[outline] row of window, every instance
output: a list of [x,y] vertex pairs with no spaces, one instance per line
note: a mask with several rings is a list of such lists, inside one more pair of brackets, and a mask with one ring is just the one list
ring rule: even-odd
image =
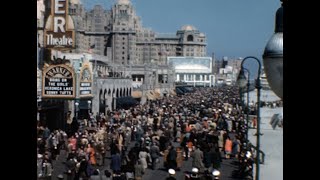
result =
[[189,74],[177,74],[176,76],[177,80],[194,81],[192,80],[201,81],[205,81],[209,80],[209,76],[205,75],[195,74],[197,75]]

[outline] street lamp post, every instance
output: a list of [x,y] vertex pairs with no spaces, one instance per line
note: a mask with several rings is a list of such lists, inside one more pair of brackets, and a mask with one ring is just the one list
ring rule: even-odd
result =
[[275,93],[278,97],[283,98],[283,4],[287,1],[279,0],[282,1],[281,7],[277,10],[276,14],[275,25],[275,32],[269,40],[265,48],[263,56],[263,60],[265,72],[266,73],[268,82],[271,88]]
[[250,71],[248,69],[244,68],[243,69],[247,71],[248,75],[247,86],[247,113],[246,111],[247,115],[247,130],[246,132],[247,140],[248,142],[248,137],[249,123],[249,95],[250,81]]
[[[246,143],[248,146],[248,139],[249,123],[249,96],[250,80],[250,72],[247,68],[243,68],[243,66],[239,74],[238,79],[237,81],[240,88],[241,89],[243,89],[246,85],[247,87],[247,100],[246,107],[247,105],[246,114],[246,127],[247,125],[246,132]],[[246,79],[244,75],[244,69],[248,74],[247,82],[245,85],[245,81]]]
[[[246,80],[244,76],[244,69],[243,65],[246,60],[249,59],[255,59],[258,64],[258,76],[256,80],[256,84],[255,87],[257,90],[257,128],[257,132],[256,136],[257,136],[256,144],[257,148],[256,163],[256,169],[255,180],[259,180],[260,162],[260,103],[261,85],[260,81],[261,67],[261,63],[259,59],[255,57],[251,56],[247,56],[249,57],[244,58],[242,62],[241,63],[241,68],[238,80],[239,80],[239,85],[241,88],[241,84],[244,87],[243,85],[246,84]],[[249,85],[248,88],[249,90]]]
[[75,102],[75,115],[77,121],[78,119],[78,112],[79,102]]
[[88,105],[88,119],[90,119],[91,107],[91,102],[92,104],[91,100],[89,100],[87,101]]

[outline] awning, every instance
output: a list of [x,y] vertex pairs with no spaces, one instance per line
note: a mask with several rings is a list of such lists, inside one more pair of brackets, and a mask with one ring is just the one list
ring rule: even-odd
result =
[[156,91],[153,91],[154,93],[155,98],[160,99],[161,97],[160,98],[160,93]]
[[181,90],[180,87],[176,87],[176,90],[177,94],[182,95],[184,95],[184,91]]
[[170,91],[170,95],[173,95],[174,96],[178,94],[174,91],[176,90],[171,89]]
[[150,100],[155,100],[156,98],[153,93],[152,91],[147,91],[146,94],[147,99]]
[[125,97],[120,97],[116,99],[116,104],[117,108],[122,108],[126,109],[137,104],[138,103],[133,97],[129,96]]
[[139,91],[133,91],[132,93],[132,97],[135,98],[141,98],[142,96],[142,92],[138,90]]

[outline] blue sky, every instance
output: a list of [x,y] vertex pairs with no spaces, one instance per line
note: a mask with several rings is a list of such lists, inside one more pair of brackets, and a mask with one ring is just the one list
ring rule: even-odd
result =
[[[174,33],[184,25],[188,24],[192,25],[202,32],[206,34],[207,38],[207,55],[211,56],[214,51],[216,58],[220,59],[224,56],[233,58],[238,57],[255,56],[261,59],[265,47],[269,39],[274,32],[275,12],[281,5],[280,0],[131,0],[136,10],[136,14],[141,17],[143,26],[150,28],[155,32],[164,33]],[[87,9],[91,9],[96,4],[101,4],[105,9],[109,9],[117,0],[81,0]]]

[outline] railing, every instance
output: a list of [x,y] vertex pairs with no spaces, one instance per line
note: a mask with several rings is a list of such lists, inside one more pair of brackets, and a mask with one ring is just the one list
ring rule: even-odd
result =
[[[262,150],[258,151],[260,152],[260,164],[264,164],[265,160],[265,154]],[[257,150],[256,146],[252,145],[252,148],[256,150]]]
[[[260,154],[260,164],[264,164],[265,160],[265,153],[261,150],[259,150]],[[254,149],[256,151],[257,151],[257,147],[250,143],[250,142],[250,141],[245,142],[248,144],[249,142],[250,144],[250,147]],[[258,153],[253,153],[256,154]],[[256,160],[255,162],[257,162]]]

